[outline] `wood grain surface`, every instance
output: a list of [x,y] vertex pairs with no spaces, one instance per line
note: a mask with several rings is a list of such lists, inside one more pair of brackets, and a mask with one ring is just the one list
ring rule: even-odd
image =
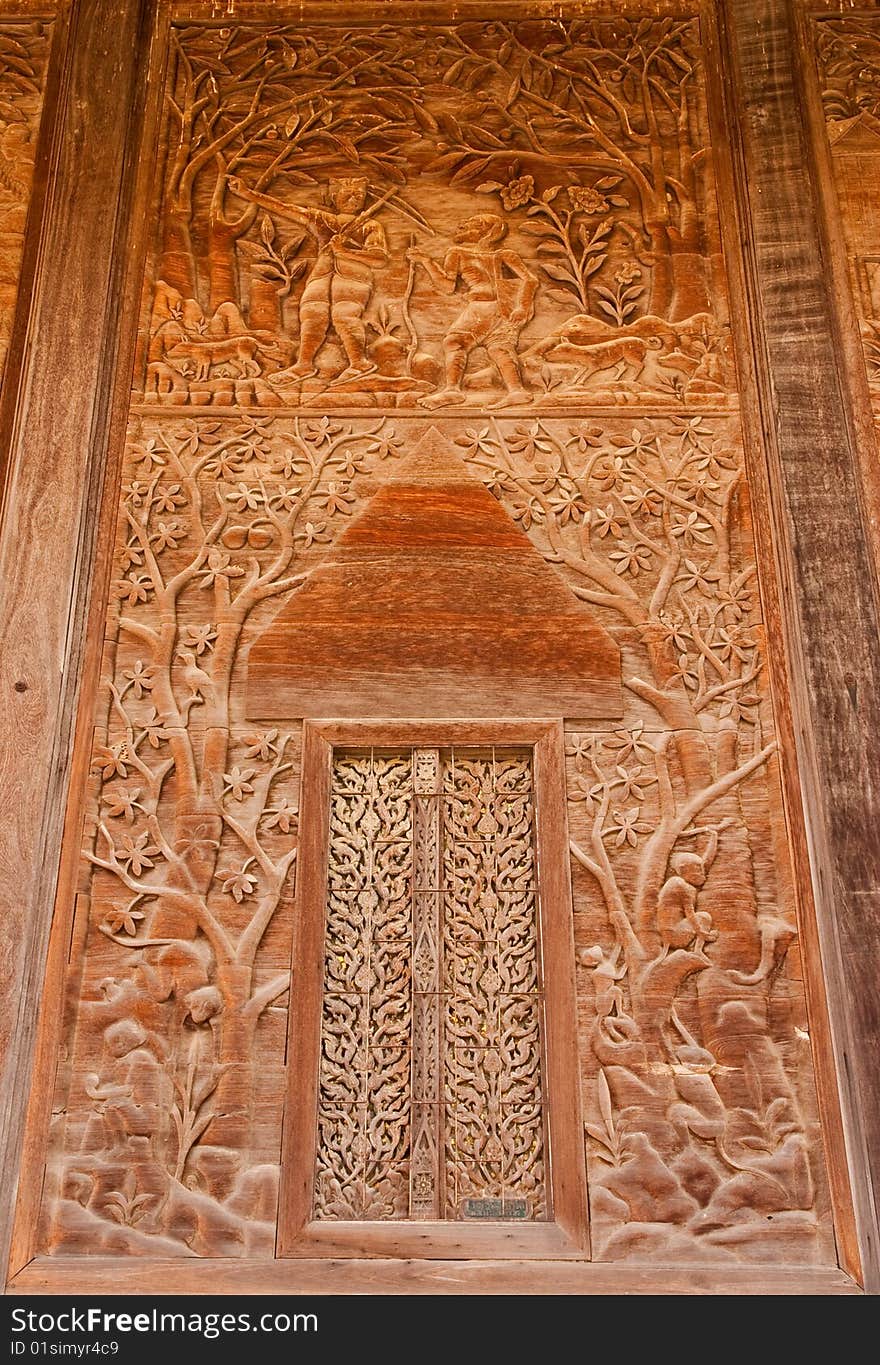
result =
[[880,1288],[878,1257],[877,1163],[880,1158],[880,1081],[875,1063],[880,1041],[876,983],[880,946],[880,848],[876,836],[880,797],[880,642],[875,564],[866,529],[859,457],[835,348],[835,321],[814,213],[809,155],[798,99],[800,86],[794,71],[792,14],[787,6],[731,2],[723,8],[729,25],[731,66],[741,117],[743,172],[740,183],[750,234],[753,322],[762,391],[764,433],[769,462],[786,647],[790,656],[792,705],[816,901],[866,1288]]
[[129,130],[141,73],[131,59],[138,54],[144,5],[84,2],[76,8],[53,147],[53,180],[48,193],[38,267],[28,327],[27,359],[21,373],[16,426],[11,438],[0,562],[3,650],[0,692],[3,732],[13,742],[5,748],[0,783],[6,812],[0,837],[4,963],[2,1126],[4,1161],[4,1248],[21,1150],[22,1131],[67,792],[68,771],[96,529],[95,513],[108,437],[107,402],[112,382],[130,186],[123,172],[130,162]]

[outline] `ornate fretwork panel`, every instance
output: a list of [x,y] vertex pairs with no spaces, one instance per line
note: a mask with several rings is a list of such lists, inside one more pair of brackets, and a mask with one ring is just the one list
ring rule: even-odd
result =
[[331,799],[315,1211],[322,1219],[541,1219],[547,1215],[542,1067],[542,1009],[530,759],[528,753],[460,749],[336,754]]

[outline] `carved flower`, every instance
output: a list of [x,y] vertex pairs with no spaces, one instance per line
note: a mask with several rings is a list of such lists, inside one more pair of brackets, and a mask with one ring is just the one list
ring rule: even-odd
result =
[[594,188],[582,186],[569,186],[567,192],[572,209],[591,215],[596,215],[607,211],[609,207],[609,201]]
[[249,768],[241,770],[238,766],[233,766],[229,773],[223,773],[224,787],[224,795],[231,794],[236,801],[241,801],[254,790],[251,780],[255,775],[255,770]]
[[690,559],[684,559],[684,572],[678,575],[675,581],[681,585],[681,592],[687,592],[695,589],[711,597],[716,591],[716,586],[721,580],[721,573],[708,565],[698,565]]
[[156,490],[154,503],[155,509],[160,512],[173,512],[178,508],[185,505],[187,500],[181,489],[180,483]]
[[176,521],[165,522],[160,520],[157,528],[157,532],[153,539],[153,543],[156,549],[160,553],[166,549],[177,549],[179,541],[187,535],[187,528],[182,522]]
[[535,499],[531,499],[526,502],[517,502],[511,505],[511,515],[527,532],[533,524],[538,524],[544,519],[544,513],[540,504]]
[[622,287],[630,284],[642,277],[642,270],[632,261],[628,261],[619,267],[615,272],[614,279],[617,284]]
[[681,622],[668,619],[661,614],[660,619],[668,638],[679,653],[686,652],[693,642],[693,637],[690,629]]
[[355,497],[351,492],[348,484],[332,482],[327,485],[327,491],[323,503],[325,510],[331,515],[337,512],[347,515],[351,513],[351,506],[356,501]]
[[123,492],[125,499],[131,507],[141,507],[149,497],[150,489],[149,485],[138,481],[135,481],[124,487]]
[[267,432],[267,426],[266,419],[254,418],[248,418],[238,430],[239,442],[236,448],[236,452],[243,461],[258,460],[268,455]]
[[615,768],[615,777],[611,784],[611,789],[619,792],[619,799],[644,801],[646,793],[645,788],[655,783],[658,779],[649,773],[644,773],[641,764],[630,771],[618,764]]
[[710,479],[705,472],[693,477],[683,477],[675,480],[675,486],[679,494],[684,498],[694,502],[697,506],[701,506],[708,501],[718,502],[714,495],[721,488],[717,480]]
[[467,458],[472,458],[479,453],[490,455],[497,453],[497,443],[492,437],[488,426],[481,429],[466,428],[460,437],[456,437],[454,443],[463,449]]
[[209,475],[228,480],[236,479],[242,473],[242,465],[237,451],[225,449],[218,452],[204,465],[204,472]]
[[349,449],[344,449],[338,457],[340,470],[348,479],[353,478],[356,474],[365,470],[367,466],[363,456],[356,453]]
[[279,733],[277,729],[273,729],[267,732],[254,732],[244,737],[244,743],[248,746],[245,751],[245,757],[250,758],[259,757],[265,761],[278,752],[276,741]]
[[195,654],[199,656],[213,648],[213,644],[217,637],[217,628],[212,624],[203,624],[201,625],[190,625],[185,628],[181,636],[182,642],[192,649]]
[[140,545],[135,541],[126,544],[120,558],[120,563],[123,573],[133,568],[142,566],[144,553]]
[[505,210],[510,211],[529,202],[534,195],[535,183],[532,175],[523,175],[510,180],[500,191]]
[[704,438],[711,437],[711,431],[707,428],[703,415],[698,415],[693,417],[686,417],[674,416],[670,419],[672,425],[678,432],[684,444],[700,447]]
[[115,818],[124,817],[128,823],[134,823],[136,818],[135,811],[144,809],[139,800],[141,789],[137,788],[129,790],[125,789],[105,793],[103,799],[110,817]]
[[635,490],[623,496],[622,500],[631,514],[645,517],[659,514],[663,506],[663,497],[653,489]]
[[611,503],[604,508],[594,508],[592,512],[592,524],[602,539],[611,534],[619,538],[623,533],[622,523],[617,519],[617,514]]
[[722,627],[716,630],[711,641],[711,647],[718,658],[726,662],[733,656],[742,663],[750,660],[752,651],[757,645],[756,639],[747,631],[737,628],[730,630]]
[[680,539],[683,545],[689,548],[696,544],[712,544],[712,534],[705,534],[711,529],[708,523],[701,521],[697,512],[691,512],[685,516],[679,515],[674,518],[671,530],[672,535]]
[[536,421],[530,429],[519,425],[508,439],[508,445],[511,451],[522,456],[529,462],[533,462],[539,454],[548,455],[554,455],[554,442],[540,423]]
[[369,447],[369,452],[382,460],[398,455],[404,443],[402,439],[396,435],[395,428],[391,427],[379,434]]
[[719,477],[724,470],[731,471],[737,469],[739,462],[736,454],[725,451],[715,444],[712,449],[701,446],[697,457],[694,462],[697,469],[706,472],[713,477]]
[[108,912],[103,921],[101,927],[107,932],[113,934],[125,934],[135,938],[137,931],[137,923],[145,918],[144,912],[133,909],[141,897],[137,897],[129,906],[112,910]]
[[[504,492],[516,492],[518,483],[506,471],[497,468],[492,470],[490,475],[486,482],[486,488],[499,500]],[[537,520],[537,515],[532,517]]]
[[149,843],[149,832],[143,831],[135,840],[129,835],[123,835],[120,840],[119,846],[116,850],[116,857],[118,862],[135,876],[139,876],[143,870],[154,866],[153,858],[161,852],[158,847]]
[[226,501],[230,503],[236,511],[241,512],[248,510],[256,510],[263,505],[263,497],[261,491],[243,482],[239,482],[236,489],[226,495]]
[[623,762],[631,755],[638,761],[643,763],[653,756],[654,751],[650,744],[643,740],[644,725],[640,723],[631,730],[622,730],[616,731],[604,741],[604,747],[616,751],[618,759]]
[[123,675],[135,697],[140,700],[147,693],[152,690],[154,683],[151,669],[139,659],[131,669],[124,670]]
[[165,447],[160,445],[154,437],[145,442],[132,446],[132,455],[141,461],[143,472],[148,475],[154,466],[161,467],[165,465],[166,461],[164,457]]
[[655,453],[656,447],[656,437],[637,428],[632,428],[629,438],[614,438],[614,444],[622,454],[631,455],[637,458],[642,458],[646,455]]
[[151,579],[144,575],[138,575],[131,573],[128,577],[117,584],[117,595],[128,602],[128,606],[134,606],[139,603],[146,603],[154,590]]
[[110,746],[100,746],[95,749],[92,762],[92,768],[101,768],[102,776],[105,781],[116,775],[127,778],[128,774],[126,763],[128,756],[128,749],[125,742]]
[[150,718],[145,722],[143,732],[152,748],[157,749],[162,741],[167,740],[168,736],[164,720],[154,707]]
[[288,834],[292,827],[296,827],[298,812],[296,805],[290,802],[285,798],[281,798],[276,806],[266,812],[268,817],[265,821],[266,829],[279,828],[283,833]]
[[636,577],[641,571],[649,568],[652,560],[652,551],[647,547],[639,544],[622,546],[618,550],[612,551],[609,557],[614,564],[615,572],[620,575],[629,574]]
[[599,487],[605,492],[628,486],[629,476],[629,470],[626,459],[620,455],[606,457],[596,469],[596,476]]
[[717,594],[725,609],[730,611],[736,619],[741,619],[743,615],[747,614],[751,607],[751,595],[746,586],[744,581],[735,581],[722,593]]
[[567,756],[573,757],[578,765],[595,757],[596,739],[593,735],[576,734],[571,736],[565,748]]
[[317,446],[324,444],[342,431],[341,425],[332,421],[329,417],[325,416],[318,421],[309,423],[304,428],[304,433],[307,439]]
[[269,504],[274,511],[281,512],[292,512],[299,505],[302,494],[302,487],[291,487],[281,490],[272,497]]
[[649,832],[650,826],[638,820],[639,812],[638,807],[633,807],[624,812],[617,810],[612,811],[612,822],[603,833],[603,837],[614,835],[614,846],[619,848],[628,845],[632,847],[637,847],[639,833]]
[[286,479],[290,479],[299,475],[307,465],[301,452],[288,447],[275,455],[271,461],[271,471]]
[[305,549],[310,548],[315,542],[326,542],[331,539],[331,535],[324,522],[314,523],[310,521],[305,524],[304,530],[297,535],[296,539],[301,540]]
[[550,500],[550,505],[561,525],[565,525],[571,520],[577,520],[586,510],[585,506],[578,493],[574,490],[561,487]]
[[247,870],[254,861],[253,856],[240,865],[233,865],[226,869],[221,871],[219,875],[223,878],[222,887],[223,891],[233,896],[237,903],[241,903],[245,896],[251,895],[257,886],[257,877]]
[[239,577],[244,574],[244,569],[232,565],[230,556],[213,547],[208,553],[207,566],[200,581],[200,586],[207,588],[211,586],[217,579]]

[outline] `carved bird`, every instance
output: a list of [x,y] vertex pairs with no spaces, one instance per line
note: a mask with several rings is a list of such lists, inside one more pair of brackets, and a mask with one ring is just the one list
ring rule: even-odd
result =
[[206,693],[210,695],[213,691],[213,686],[211,678],[203,669],[198,666],[194,652],[182,651],[178,656],[184,663],[183,678],[190,690],[189,702],[194,703],[205,700]]

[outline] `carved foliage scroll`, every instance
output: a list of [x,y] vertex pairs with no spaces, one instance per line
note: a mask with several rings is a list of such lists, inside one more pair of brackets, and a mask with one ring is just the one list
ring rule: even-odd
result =
[[462,749],[343,754],[335,758],[330,816],[330,846],[315,1211],[323,1219],[541,1218],[546,1210],[541,1063],[542,1006],[538,962],[537,893],[532,836],[530,761],[528,754],[474,753]]

